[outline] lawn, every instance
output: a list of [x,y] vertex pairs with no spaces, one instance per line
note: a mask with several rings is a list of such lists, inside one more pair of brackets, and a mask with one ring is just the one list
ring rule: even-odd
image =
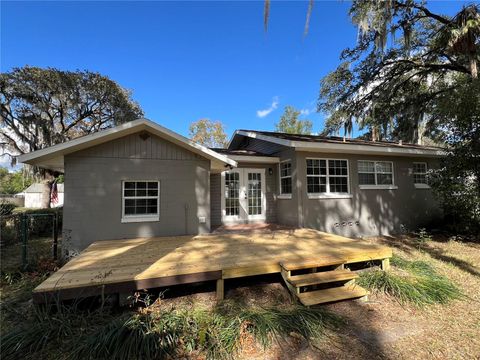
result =
[[[397,257],[415,266],[423,264],[420,271],[435,271],[437,277],[453,283],[463,295],[458,299],[442,304],[420,305],[378,292],[372,292],[367,302],[349,301],[326,305],[304,311],[293,303],[288,293],[275,276],[262,278],[262,283],[246,279],[227,284],[227,302],[220,306],[215,306],[215,294],[213,286],[181,287],[171,289],[164,293],[163,299],[150,304],[156,297],[139,297],[136,303],[147,302],[148,307],[120,310],[98,309],[93,313],[82,312],[77,315],[48,315],[48,327],[39,329],[43,334],[47,332],[51,346],[31,357],[67,359],[79,338],[82,343],[94,344],[99,341],[109,342],[112,337],[123,336],[130,340],[134,335],[144,350],[159,345],[156,341],[150,342],[153,334],[173,333],[162,345],[168,350],[170,345],[182,346],[182,356],[196,359],[228,356],[223,349],[236,352],[234,358],[243,359],[420,359],[472,359],[480,357],[480,244],[462,242],[440,237],[418,242],[417,237],[404,236],[395,238],[385,237],[370,240],[392,246]],[[2,312],[2,336],[24,323],[34,335],[32,315],[34,309],[29,299],[29,291],[42,279],[35,275],[26,275],[10,285],[3,282],[1,290]],[[131,352],[128,341],[121,341],[109,351],[120,348]],[[90,348],[80,347],[81,356],[91,355]],[[401,275],[405,270],[393,264],[392,271]],[[59,332],[55,321],[64,325]],[[70,322],[72,326],[64,326]]]

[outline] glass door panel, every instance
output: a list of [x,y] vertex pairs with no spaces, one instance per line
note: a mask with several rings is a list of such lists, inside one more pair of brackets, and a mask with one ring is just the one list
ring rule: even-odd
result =
[[248,211],[248,215],[262,215],[262,177],[260,172],[248,172],[247,183],[247,191]]
[[226,172],[225,175],[225,216],[240,216],[240,174],[237,172]]

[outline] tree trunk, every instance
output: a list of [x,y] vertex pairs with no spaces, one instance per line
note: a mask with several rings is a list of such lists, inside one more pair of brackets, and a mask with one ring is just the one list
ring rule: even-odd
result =
[[54,179],[53,175],[48,171],[45,171],[44,175],[44,179],[41,182],[42,186],[41,197],[41,207],[44,208],[50,208],[51,192]]
[[372,136],[371,140],[374,141],[374,142],[379,140],[379,136],[378,132],[379,133],[377,125],[373,125],[371,128],[371,138]]
[[470,57],[470,69],[473,80],[478,78],[478,71],[477,67],[476,54],[470,54],[469,59]]

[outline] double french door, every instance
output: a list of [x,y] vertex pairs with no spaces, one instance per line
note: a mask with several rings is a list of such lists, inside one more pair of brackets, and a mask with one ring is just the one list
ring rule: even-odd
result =
[[258,221],[265,220],[266,203],[265,194],[265,169],[240,168],[222,172],[222,219],[224,223]]

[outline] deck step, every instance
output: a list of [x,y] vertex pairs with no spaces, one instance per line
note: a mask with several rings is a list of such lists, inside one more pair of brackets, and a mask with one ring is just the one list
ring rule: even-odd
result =
[[302,293],[297,295],[301,303],[306,306],[310,306],[324,303],[342,300],[362,297],[369,294],[367,290],[354,284],[309,292]]
[[319,259],[319,258],[308,260],[296,261],[292,261],[280,262],[280,266],[285,270],[289,271],[306,269],[320,267],[336,265],[340,265],[345,263],[345,259],[336,257],[329,257],[327,258]]
[[358,274],[349,270],[344,270],[339,270],[320,272],[301,275],[297,275],[289,277],[288,280],[293,286],[297,287],[308,286],[318,284],[329,283],[339,281],[349,280],[358,278]]

